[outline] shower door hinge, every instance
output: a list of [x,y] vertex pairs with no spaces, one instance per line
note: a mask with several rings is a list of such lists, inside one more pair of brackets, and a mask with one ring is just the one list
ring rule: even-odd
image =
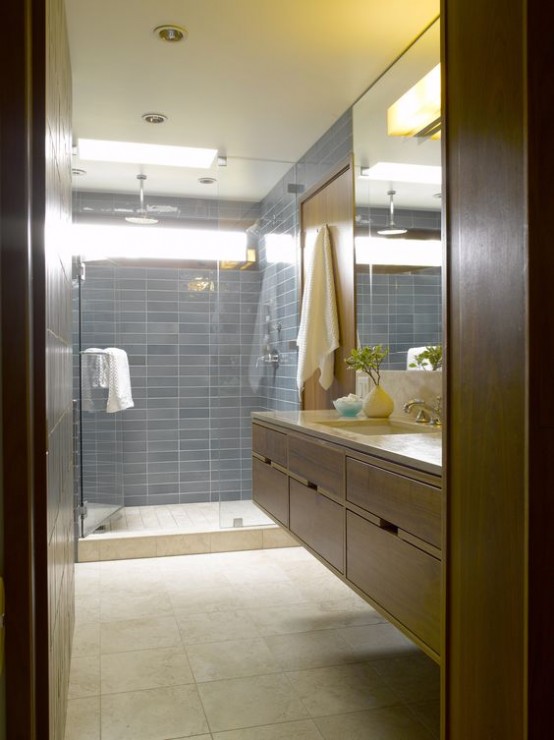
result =
[[80,277],[82,281],[86,281],[86,265],[84,262],[80,262],[79,268],[80,272]]
[[82,517],[84,518],[87,516],[88,512],[87,502],[86,501],[82,504],[78,506],[77,506],[75,510],[77,515]]

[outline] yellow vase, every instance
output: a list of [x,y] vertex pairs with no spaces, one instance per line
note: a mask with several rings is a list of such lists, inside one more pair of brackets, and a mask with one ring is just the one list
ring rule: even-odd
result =
[[387,392],[378,384],[364,397],[362,410],[368,418],[388,418],[394,409],[394,402]]

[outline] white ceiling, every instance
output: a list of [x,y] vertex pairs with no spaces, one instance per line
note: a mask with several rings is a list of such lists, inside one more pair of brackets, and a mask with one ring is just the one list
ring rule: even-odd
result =
[[[297,161],[438,14],[438,0],[266,0],[66,0],[73,81],[74,141],[80,137],[216,148],[228,157],[227,169],[200,170],[73,161],[88,172],[73,183],[78,189],[114,192],[137,192],[136,173],[142,171],[148,175],[146,194],[218,197],[257,201],[262,198],[293,162]],[[188,28],[188,39],[178,44],[166,44],[155,37],[152,29],[163,24],[178,24]],[[141,114],[152,111],[165,113],[170,119],[163,125],[148,125],[141,120]],[[217,185],[201,186],[196,179],[209,174],[219,179]]]

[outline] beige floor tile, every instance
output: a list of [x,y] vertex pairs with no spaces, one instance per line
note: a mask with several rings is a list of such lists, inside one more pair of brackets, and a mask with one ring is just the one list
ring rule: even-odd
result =
[[293,722],[288,722],[261,727],[256,727],[237,730],[232,730],[213,734],[213,740],[323,740],[315,724],[312,720],[300,720]]
[[291,604],[306,602],[307,600],[302,591],[297,584],[289,580],[289,581],[262,582],[255,584],[248,584],[236,585],[234,588],[240,606],[244,608],[254,608],[262,605],[267,606]]
[[99,655],[100,651],[100,622],[80,623],[75,624],[74,634],[72,648],[72,657],[81,657]]
[[344,599],[356,600],[361,598],[354,594],[352,590],[338,578],[329,572],[325,572],[318,576],[307,578],[300,583],[299,587],[306,598],[315,601],[334,601]]
[[372,661],[371,665],[382,678],[400,697],[405,703],[412,704],[424,702],[430,702],[437,707],[440,699],[440,667],[418,650],[417,652],[387,660]]
[[312,717],[360,711],[399,703],[398,697],[367,664],[348,664],[350,665],[320,668],[288,673],[288,677]]
[[276,563],[270,563],[265,558],[258,562],[244,563],[242,568],[226,569],[226,576],[229,582],[234,585],[252,585],[256,586],[261,583],[287,582],[289,585],[291,582],[288,575],[280,565]]
[[256,625],[260,634],[265,636],[279,634],[289,634],[369,624],[381,622],[382,618],[369,606],[365,609],[352,608],[346,610],[340,602],[327,602],[323,604],[312,602],[306,602],[282,606],[274,606],[248,610],[245,612]]
[[94,594],[98,595],[100,583],[100,571],[98,562],[92,562],[88,563],[77,563],[75,566],[75,593],[80,597]]
[[324,740],[432,740],[432,736],[411,714],[408,709],[399,704],[369,711],[321,717],[314,720]]
[[101,654],[140,650],[173,647],[181,646],[179,631],[174,617],[154,617],[101,623]]
[[146,592],[139,593],[135,592],[110,592],[101,595],[100,608],[100,618],[102,622],[145,617],[156,615],[172,615],[173,607],[168,594],[162,588],[150,589]]
[[372,662],[372,666],[376,672],[386,680],[390,682],[409,682],[414,680],[419,681],[440,681],[440,668],[434,661],[419,650],[415,650],[409,654],[397,656],[389,659],[379,660]]
[[101,740],[165,740],[169,738],[188,737],[210,732],[196,688],[193,685],[152,689],[143,691],[104,695],[101,699],[102,712],[101,721]]
[[85,657],[79,657],[73,656],[71,662],[69,689],[69,699],[73,699],[99,695],[100,693],[100,659],[99,655]]
[[238,593],[238,588],[229,584],[217,586],[192,583],[186,586],[167,583],[167,591],[172,604],[175,611],[186,613],[195,613],[217,611],[234,611],[242,605]]
[[431,733],[432,737],[436,740],[438,740],[440,736],[440,698],[432,700],[409,705],[409,708],[417,718]]
[[75,620],[80,623],[97,622],[100,620],[100,593],[86,593],[84,594],[76,594],[75,609]]
[[371,625],[350,627],[339,629],[338,632],[347,643],[364,655],[366,660],[376,660],[390,658],[401,655],[415,655],[420,653],[419,649],[395,627],[388,623],[381,623]]
[[294,548],[284,548],[272,549],[271,553],[266,554],[271,558],[271,562],[303,562],[316,561],[317,559],[302,546],[298,546]]
[[344,641],[337,630],[323,630],[314,632],[307,632],[298,634],[280,635],[271,636],[264,638],[269,648],[284,670],[289,671],[359,662],[358,652]]
[[165,648],[154,650],[144,650],[110,654],[101,656],[101,692],[105,694],[134,691],[193,683],[194,679],[186,654],[179,648]]
[[186,650],[193,673],[197,682],[201,682],[273,673],[280,670],[279,664],[270,651],[262,638],[256,639],[206,643],[187,646]]
[[69,700],[68,704],[66,722],[65,740],[100,740],[100,696],[95,697]]
[[184,645],[190,645],[213,642],[222,642],[227,640],[248,639],[258,636],[258,630],[254,622],[245,611],[223,611],[198,613],[190,614],[186,612],[176,611],[175,616],[181,634],[181,638]]
[[281,674],[269,675],[216,681],[200,684],[198,688],[212,732],[264,725],[308,718],[308,713],[286,677]]

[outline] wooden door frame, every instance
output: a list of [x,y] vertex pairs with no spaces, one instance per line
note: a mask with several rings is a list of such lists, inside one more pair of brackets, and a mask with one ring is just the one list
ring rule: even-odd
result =
[[[6,737],[33,738],[44,735],[44,707],[48,708],[48,645],[37,645],[37,624],[43,636],[48,617],[44,596],[47,591],[47,564],[35,534],[46,516],[46,497],[44,487],[37,491],[36,442],[45,439],[45,408],[36,414],[37,399],[44,398],[44,390],[39,387],[45,375],[37,372],[37,366],[44,366],[44,358],[37,355],[36,348],[44,345],[44,285],[37,291],[36,282],[43,280],[44,229],[45,95],[45,0],[9,2],[4,10],[0,68],[4,71],[0,84],[0,292],[2,407],[2,487],[4,514],[4,539],[6,602]],[[37,720],[37,704],[43,708]],[[43,655],[37,668],[37,654]]]

